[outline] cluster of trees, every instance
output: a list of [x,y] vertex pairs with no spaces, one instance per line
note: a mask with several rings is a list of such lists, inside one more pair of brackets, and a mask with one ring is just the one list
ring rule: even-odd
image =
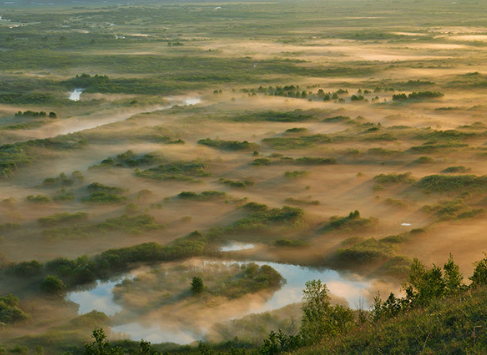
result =
[[50,118],[57,118],[57,114],[54,112],[49,112],[49,114],[43,111],[38,111],[40,112],[28,110],[23,112],[21,111],[17,111],[19,112],[15,113],[15,117],[28,117],[39,118],[43,118],[48,116]]
[[191,292],[195,295],[199,295],[207,292],[216,296],[223,296],[232,299],[237,298],[249,293],[255,293],[262,290],[276,289],[280,288],[284,280],[281,274],[271,267],[267,265],[258,266],[256,263],[250,263],[239,266],[240,272],[237,274],[229,277],[220,285],[214,290],[207,290],[201,277],[197,276],[193,276],[191,283]]
[[12,144],[5,144],[0,147],[0,176],[7,178],[11,177],[18,168],[31,164],[36,159],[36,151],[32,149],[37,147],[55,150],[64,150],[79,149],[87,145],[87,142],[81,134],[76,133],[76,134],[63,135],[52,138],[30,140],[25,142],[20,142]]
[[449,259],[442,268],[433,264],[432,269],[427,270],[424,264],[417,259],[414,259],[411,265],[408,280],[403,286],[406,293],[406,297],[398,298],[391,292],[387,300],[382,301],[379,294],[374,298],[374,307],[372,313],[374,320],[378,320],[382,318],[391,318],[406,310],[426,306],[436,299],[479,287],[487,285],[487,257],[476,263],[476,267],[473,274],[470,278],[471,284],[467,287],[463,282],[463,276],[459,271],[459,267],[454,262],[451,253]]
[[182,199],[191,200],[203,201],[214,200],[223,199],[227,197],[226,192],[208,190],[210,191],[204,191],[199,194],[194,192],[186,191],[184,191],[179,194],[178,193],[178,198]]
[[47,178],[43,181],[43,185],[46,186],[52,187],[53,186],[71,186],[75,184],[76,183],[80,183],[84,181],[84,177],[82,173],[79,171],[75,171],[71,173],[70,177],[69,177],[64,173],[60,173],[58,177],[48,178]]
[[144,170],[135,169],[135,175],[139,177],[158,180],[174,180],[195,182],[200,180],[194,179],[194,177],[207,177],[211,176],[211,173],[207,171],[208,165],[199,161],[176,161]]
[[392,98],[393,101],[398,101],[417,100],[422,100],[435,98],[439,98],[444,96],[444,94],[440,92],[430,91],[423,91],[421,92],[413,92],[408,95],[404,93],[398,94],[393,95]]
[[355,211],[350,212],[348,216],[341,217],[339,216],[334,216],[330,217],[329,223],[326,224],[322,230],[326,232],[327,231],[340,230],[355,230],[353,229],[369,230],[375,228],[378,222],[377,218],[362,218],[359,211],[355,209]]
[[[145,154],[141,157],[137,157],[137,155],[133,150],[129,150],[125,152],[117,155],[115,158],[109,157],[100,162],[99,164],[90,166],[89,169],[105,168],[114,166],[117,167],[134,167],[154,164],[162,161],[161,155],[154,152]],[[163,140],[170,143],[171,137],[164,137]]]
[[29,319],[31,317],[19,307],[19,299],[11,294],[1,297],[0,298],[0,327],[2,323],[9,324]]
[[[382,326],[390,319],[398,319],[402,313],[425,310],[429,305],[458,295],[459,300],[470,299],[473,292],[480,288],[487,286],[487,256],[475,264],[474,274],[469,278],[472,283],[468,286],[463,283],[463,277],[450,254],[449,260],[441,268],[435,265],[429,269],[416,258],[411,265],[408,278],[403,286],[407,296],[398,299],[392,292],[384,302],[379,295],[375,298],[372,311],[368,312],[361,309],[355,311],[340,305],[332,305],[328,288],[319,280],[308,281],[303,291],[302,318],[299,331],[286,333],[280,330],[276,332],[272,331],[258,349],[247,349],[248,345],[236,342],[224,346],[225,353],[243,355],[249,354],[262,355],[274,355],[293,352],[305,347],[304,353],[312,353],[315,345],[320,347],[332,342],[335,349],[341,348],[345,353],[351,353],[346,342],[340,343],[340,338],[352,343],[350,336],[355,337],[365,331],[372,336],[378,331],[383,330]],[[144,341],[137,344],[133,342],[120,342],[123,346],[114,345],[108,342],[102,329],[98,328],[93,331],[94,342],[85,346],[83,355],[121,355],[129,353],[136,355],[158,355],[163,354]],[[141,248],[126,248],[108,253],[104,256],[114,260],[119,256],[127,260],[140,257],[137,252],[144,254],[148,261],[158,259],[157,250],[147,245]],[[281,281],[268,269],[251,264],[243,272],[243,279],[252,280],[263,281],[263,275],[270,275],[266,282],[275,282],[277,287]],[[43,290],[52,294],[63,294],[65,287],[56,277],[48,275],[40,285]],[[0,316],[16,314],[21,318],[29,316],[18,312],[1,312],[5,308],[18,307],[18,300],[12,295],[0,298]],[[206,355],[216,354],[217,348],[201,342],[198,348],[182,348],[177,352]],[[196,276],[191,280],[191,291],[195,296],[205,292],[205,286],[202,279]],[[197,232],[186,239],[195,241],[202,237]],[[68,269],[69,262],[57,261],[58,269],[62,265]],[[446,314],[446,322],[456,322],[452,315]],[[368,342],[366,337],[359,342],[361,346]],[[426,318],[430,318],[431,314],[427,311]],[[419,344],[423,348],[424,338]],[[228,348],[234,345],[238,348]],[[257,204],[254,208],[261,208]]]
[[224,231],[231,234],[237,234],[251,232],[264,232],[273,227],[283,226],[298,226],[304,223],[304,212],[301,208],[285,206],[281,208],[270,208],[266,205],[251,202],[243,206],[246,211],[250,212],[248,217],[243,218],[226,227]]
[[[304,90],[300,89],[299,85],[292,85],[280,86],[278,85],[274,87],[273,86],[265,87],[261,86],[257,89],[242,89],[242,92],[248,93],[250,95],[255,95],[258,93],[271,96],[279,96],[296,98],[315,99],[324,101],[337,100],[339,99],[339,95],[348,94],[348,90],[344,89],[339,89],[333,92],[326,92],[322,89],[319,89],[316,94],[311,91]],[[368,94],[371,91],[366,90]],[[362,93],[361,89],[359,93]]]
[[90,193],[90,195],[82,199],[83,202],[91,203],[104,204],[121,204],[127,201],[127,198],[124,196],[118,196],[125,191],[123,188],[117,187],[107,186],[97,182],[95,182],[87,186],[87,189]]
[[92,76],[88,74],[84,73],[80,75],[77,75],[73,78],[66,81],[65,84],[72,88],[86,88],[84,89],[95,87],[95,88],[108,85],[110,82],[110,78],[105,75],[96,75]]
[[235,141],[215,140],[208,138],[202,139],[197,142],[199,144],[218,149],[222,150],[237,151],[242,151],[256,150],[260,149],[260,145],[258,144],[246,141]]

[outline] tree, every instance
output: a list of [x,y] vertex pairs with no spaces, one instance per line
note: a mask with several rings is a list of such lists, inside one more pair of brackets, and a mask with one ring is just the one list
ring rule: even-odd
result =
[[42,290],[50,294],[61,296],[65,293],[66,286],[63,281],[58,278],[57,277],[52,275],[47,275],[41,283],[40,286]]
[[191,291],[192,291],[194,295],[200,294],[202,293],[204,289],[204,285],[203,281],[200,277],[196,276],[194,277],[193,278],[191,284]]
[[481,260],[477,262],[476,261],[474,272],[470,279],[472,282],[471,287],[476,287],[483,286],[487,285],[487,255],[485,255],[485,257]]
[[106,340],[107,337],[104,332],[102,328],[98,328],[93,331],[92,337],[96,340],[91,344],[85,344],[85,350],[83,355],[123,355],[124,353],[123,349],[119,347],[112,346],[111,343]]
[[462,274],[459,271],[459,266],[454,263],[453,258],[451,252],[447,263],[445,263],[443,268],[445,272],[444,273],[444,278],[446,286],[446,291],[450,294],[455,292],[462,288],[462,284],[463,278]]
[[333,336],[347,329],[349,325],[353,322],[353,312],[349,309],[339,305],[331,306],[329,292],[325,284],[322,284],[320,280],[313,280],[307,282],[304,290],[302,311],[303,309],[303,315],[301,327],[301,337],[305,344],[312,344],[317,343],[322,340],[325,336]]
[[301,332],[303,338],[306,343],[310,344],[318,342],[322,339],[327,331],[326,325],[330,311],[330,299],[326,285],[322,284],[320,280],[314,280],[306,282],[306,287],[303,291],[303,301],[304,303],[302,307],[303,313]]
[[140,349],[138,353],[140,355],[160,355],[161,353],[151,347],[151,343],[147,341],[141,340],[141,341],[139,344],[139,349]]

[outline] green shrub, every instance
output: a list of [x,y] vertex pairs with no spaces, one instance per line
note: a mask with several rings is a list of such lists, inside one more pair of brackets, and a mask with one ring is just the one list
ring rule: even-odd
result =
[[43,230],[41,234],[44,239],[51,241],[57,241],[65,239],[85,239],[93,237],[93,229],[89,226],[66,226],[62,227],[59,227]]
[[304,177],[308,175],[308,171],[287,171],[284,173],[284,177],[289,178],[295,179],[296,178]]
[[98,191],[100,192],[95,192],[86,197],[82,198],[82,202],[88,203],[105,204],[122,204],[126,202],[127,201],[127,197],[121,196],[119,196],[115,194],[108,193],[104,191]]
[[304,133],[308,131],[308,129],[303,127],[297,127],[289,129],[288,129],[284,132],[287,133]]
[[338,263],[342,265],[354,265],[375,264],[384,262],[393,256],[393,249],[390,243],[378,241],[373,238],[371,238],[345,249],[338,249],[335,257]]
[[31,277],[39,275],[43,269],[43,265],[36,260],[33,260],[29,262],[27,261],[18,263],[12,265],[7,268],[7,273],[20,277]]
[[10,324],[26,320],[30,318],[30,315],[24,312],[19,306],[19,299],[11,294],[1,297],[0,298],[0,323]]
[[316,119],[315,114],[314,116],[315,111],[311,110],[305,111],[298,109],[293,111],[283,112],[274,111],[260,112],[255,112],[244,114],[239,115],[232,118],[232,120],[237,121],[259,121],[282,122],[300,122],[312,120]]
[[266,138],[261,141],[275,149],[298,149],[310,147],[317,145],[331,142],[331,139],[327,135],[319,134],[314,135],[297,137],[293,138],[286,138],[280,137]]
[[35,195],[30,195],[26,197],[26,200],[31,203],[40,204],[46,204],[50,202],[50,198],[47,196],[43,195],[39,195],[33,196]]
[[373,180],[378,183],[381,184],[391,185],[392,184],[397,184],[402,183],[409,184],[414,183],[415,179],[411,177],[411,172],[407,172],[407,173],[400,174],[396,173],[388,174],[380,174],[374,177]]
[[426,205],[421,209],[428,213],[434,214],[437,219],[441,221],[445,220],[460,219],[473,218],[483,214],[485,214],[485,209],[481,208],[477,209],[474,209],[464,203],[463,199],[453,199],[455,200],[442,201],[437,204],[432,206]]
[[53,196],[52,199],[53,201],[58,202],[68,202],[73,201],[77,198],[76,197],[73,191],[66,191],[63,189],[61,189],[61,190],[58,194]]
[[397,279],[406,279],[409,273],[412,261],[412,260],[405,256],[394,256],[389,260],[384,263],[377,271],[378,274],[396,278]]
[[237,151],[248,151],[252,150],[252,151],[260,149],[259,145],[255,143],[251,143],[247,141],[240,142],[238,141],[213,140],[208,138],[197,141],[199,142],[196,143],[210,147],[215,148],[222,150]]
[[458,150],[460,148],[468,147],[468,144],[460,142],[451,141],[443,143],[435,141],[427,142],[420,146],[414,146],[408,149],[411,152],[417,154],[427,154],[439,152],[445,152]]
[[392,207],[403,208],[408,207],[408,203],[406,201],[402,200],[395,199],[391,198],[387,198],[384,202],[385,204],[390,206]]
[[299,165],[330,165],[337,164],[337,163],[336,159],[332,158],[328,158],[310,157],[302,157],[294,160],[294,164]]
[[[109,157],[100,162],[99,164],[90,166],[89,169],[98,169],[110,167],[135,167],[154,164],[159,163],[164,159],[160,153],[154,152],[148,153],[140,157],[137,157],[137,154],[131,150],[125,152],[117,155],[115,158]],[[164,141],[168,141],[170,140],[169,136],[161,139]]]
[[464,166],[450,166],[452,167],[448,167],[443,170],[442,169],[442,173],[466,173],[471,172],[471,169]]
[[249,211],[250,215],[246,218],[241,219],[228,226],[224,230],[228,233],[234,234],[261,232],[267,232],[271,227],[288,226],[286,227],[300,225],[304,220],[304,212],[301,208],[285,206],[281,208],[275,208],[269,209],[266,205],[262,205],[254,203],[250,203],[243,206],[244,209]]
[[341,116],[336,116],[323,119],[322,122],[329,123],[347,122],[351,121],[351,118],[348,116],[343,116],[339,115]]
[[251,178],[246,178],[242,181],[228,179],[220,178],[218,181],[223,184],[227,185],[231,187],[238,188],[246,188],[254,185],[255,183],[253,179]]
[[62,213],[57,213],[53,215],[46,217],[39,218],[38,221],[39,224],[44,227],[52,226],[64,223],[76,223],[83,222],[88,220],[88,213],[84,212],[78,212],[73,214],[66,212]]
[[431,157],[426,156],[422,156],[420,157],[414,161],[414,163],[419,164],[429,164],[434,162],[434,159]]
[[156,223],[155,218],[148,214],[143,214],[135,216],[123,215],[119,217],[108,219],[103,223],[100,224],[96,227],[100,230],[107,231],[120,231],[125,232],[129,234],[140,234],[146,231],[162,229],[164,226],[160,224]]
[[258,166],[266,166],[271,165],[272,161],[270,159],[266,158],[257,158],[259,159],[255,159],[251,164],[251,165]]
[[421,100],[435,98],[443,97],[444,95],[443,93],[439,92],[428,91],[425,91],[421,92],[413,92],[408,95],[408,99],[413,100]]
[[57,186],[71,186],[75,184],[76,183],[80,183],[84,181],[84,178],[81,172],[77,171],[74,171],[69,178],[66,174],[62,173],[57,177],[55,178],[47,178],[43,181],[43,185],[48,187]]
[[207,171],[208,167],[206,164],[196,161],[179,161],[171,163],[164,164],[142,171],[136,169],[135,174],[139,177],[158,180],[176,180],[183,181],[198,182],[198,180],[193,177],[208,177],[212,175]]
[[296,205],[305,205],[303,206],[310,205],[318,205],[321,203],[317,200],[307,200],[291,198],[287,198],[283,201],[289,204]]
[[87,190],[93,193],[104,192],[102,193],[113,194],[120,194],[124,192],[125,191],[123,188],[108,186],[102,184],[97,182],[95,182],[87,186]]
[[483,191],[487,190],[487,176],[463,175],[456,176],[440,175],[430,175],[424,177],[417,182],[416,186],[426,191],[433,192],[453,192],[465,190],[472,191]]
[[311,245],[307,242],[300,240],[299,240],[280,239],[275,241],[274,245],[280,247],[307,247]]
[[444,131],[436,130],[428,130],[425,132],[423,132],[417,135],[415,138],[428,140],[431,142],[447,141],[451,141],[455,142],[470,138],[474,138],[479,136],[478,133],[473,133],[463,132],[456,130],[442,130]]
[[125,206],[125,212],[128,214],[132,214],[137,213],[140,209],[141,208],[137,205],[132,203]]
[[204,191],[199,194],[192,192],[183,191],[177,196],[181,199],[197,200],[200,201],[218,200],[226,198],[227,196],[225,192],[215,191]]
[[361,218],[359,211],[355,210],[354,212],[350,212],[348,216],[344,217],[334,216],[330,217],[330,220],[322,229],[323,232],[334,231],[351,231],[355,230],[366,231],[374,230],[377,226],[379,220],[375,218]]
[[40,288],[45,292],[51,294],[60,296],[64,295],[66,289],[66,285],[60,279],[55,276],[51,275],[47,275],[40,284]]
[[248,293],[253,293],[268,289],[279,289],[284,280],[284,278],[273,268],[267,265],[258,266],[256,263],[250,263],[242,266],[242,272],[237,276],[226,281],[225,284],[218,293],[218,294],[226,297],[230,299],[234,299],[242,296]]

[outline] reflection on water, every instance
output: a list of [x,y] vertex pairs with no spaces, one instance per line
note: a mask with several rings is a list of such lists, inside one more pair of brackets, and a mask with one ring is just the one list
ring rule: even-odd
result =
[[70,301],[79,304],[79,308],[78,312],[80,315],[88,313],[94,310],[100,311],[110,316],[122,311],[122,307],[113,302],[113,289],[119,281],[113,281],[105,282],[97,281],[97,286],[90,290],[78,291],[68,293],[67,298]]
[[[351,308],[356,308],[365,302],[366,294],[372,283],[365,281],[350,279],[333,270],[323,269],[317,269],[288,264],[284,264],[269,262],[254,262],[259,265],[269,265],[277,271],[286,279],[286,283],[266,301],[249,304],[247,309],[241,311],[240,317],[250,314],[274,310],[281,308],[287,305],[301,301],[306,282],[312,280],[320,280],[326,284],[331,294],[338,296],[348,301]],[[111,328],[115,331],[126,334],[133,340],[145,339],[154,343],[167,342],[173,342],[181,344],[188,344],[203,337],[206,329],[200,329],[200,333],[196,334],[186,329],[176,329],[174,323],[164,324],[164,318],[159,322],[135,322],[118,326]],[[85,291],[72,292],[67,295],[67,299],[80,305],[79,314],[87,313],[93,310],[104,311],[108,316],[124,310],[114,302],[112,289],[120,281],[111,281],[109,282],[98,282],[95,288]],[[196,267],[204,269],[206,267],[214,269],[215,265],[224,268],[229,267],[234,264],[249,264],[246,262],[197,260]],[[137,273],[128,274],[125,278],[133,278]],[[219,319],[220,322],[229,319]]]
[[256,246],[253,244],[248,244],[242,243],[234,242],[230,244],[225,246],[223,246],[219,249],[223,252],[233,251],[237,251],[244,250],[252,249]]
[[366,294],[371,285],[370,282],[351,280],[345,278],[337,272],[333,270],[325,269],[320,270],[288,264],[284,264],[268,262],[257,262],[258,265],[269,265],[281,274],[286,280],[286,284],[271,297],[263,307],[257,310],[253,310],[247,313],[258,312],[263,312],[281,308],[292,303],[301,302],[306,282],[312,280],[320,280],[326,284],[331,294],[344,298],[349,304],[350,308],[357,308],[361,301],[363,302]]
[[77,89],[70,93],[69,100],[75,101],[79,101],[82,93],[85,89],[81,88],[77,88]]
[[125,275],[121,278],[111,281],[104,281],[96,280],[96,286],[90,289],[71,292],[67,294],[66,298],[70,301],[79,304],[78,314],[81,315],[88,313],[94,310],[102,312],[109,316],[113,315],[123,310],[122,307],[114,302],[114,297],[113,290],[115,286],[123,281],[128,279],[130,280],[135,278],[139,272],[135,271]]

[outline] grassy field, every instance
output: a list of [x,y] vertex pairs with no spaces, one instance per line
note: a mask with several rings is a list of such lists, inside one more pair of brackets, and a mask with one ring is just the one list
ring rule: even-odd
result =
[[[98,3],[60,4],[4,3],[0,17],[0,298],[11,293],[20,299],[18,307],[29,316],[12,324],[0,324],[0,342],[7,350],[26,343],[32,352],[38,339],[50,353],[81,352],[70,347],[88,341],[91,329],[101,321],[106,328],[116,323],[113,316],[92,315],[94,319],[80,321],[76,305],[61,296],[46,295],[39,286],[47,275],[55,274],[65,285],[67,292],[100,278],[107,279],[140,267],[197,257],[267,261],[333,269],[371,283],[366,302],[371,305],[376,291],[398,290],[414,257],[428,265],[444,263],[452,252],[462,272],[469,275],[487,247],[484,236],[487,201],[487,122],[485,118],[487,23],[484,16],[487,4],[469,1],[299,1],[159,2],[127,4]],[[196,314],[202,314],[228,294],[222,289],[201,303],[190,304]],[[219,247],[235,242],[254,244],[254,248],[222,254]],[[137,245],[152,245],[151,262],[138,255]],[[69,268],[49,269],[49,264],[64,257]],[[84,89],[78,102],[69,98],[74,89]],[[275,330],[284,323],[281,313],[271,322]],[[160,296],[147,295],[156,310]],[[129,285],[126,299],[119,304],[131,304]],[[64,323],[73,322],[67,332],[61,332]],[[152,289],[154,280],[149,277],[145,289]],[[228,334],[233,325],[220,325]],[[145,312],[133,306],[134,315]],[[86,322],[86,326],[77,328],[75,322]],[[274,292],[265,287],[256,292]],[[206,283],[219,285],[216,278]]]

